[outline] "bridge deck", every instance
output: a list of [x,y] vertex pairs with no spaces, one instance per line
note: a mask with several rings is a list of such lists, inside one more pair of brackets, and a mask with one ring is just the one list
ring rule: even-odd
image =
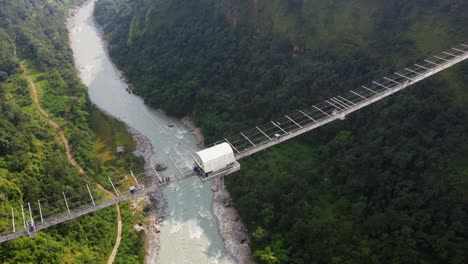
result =
[[[70,210],[70,214],[66,213],[58,214],[52,217],[45,219],[44,223],[35,223],[36,231],[38,231],[64,222],[99,210],[133,198],[146,195],[152,192],[156,191],[156,188],[160,188],[170,184],[176,182],[182,181],[192,176],[193,176],[193,172],[189,171],[179,176],[171,178],[170,182],[165,183],[161,184],[157,183],[151,184],[139,190],[134,194],[121,195],[108,200],[97,202],[95,206],[91,204],[74,209]],[[23,229],[19,229],[15,232],[0,235],[0,243],[28,234],[27,230]]]
[[285,116],[279,119],[243,132],[232,137],[216,142],[216,144],[227,142],[232,146],[238,160],[302,134],[333,121],[337,119],[343,119],[349,114],[391,95],[452,66],[467,59],[468,57],[468,46],[464,45],[454,48],[449,51],[425,60],[421,64],[416,64],[401,71],[375,81],[368,85],[359,87],[349,91],[341,95],[330,98],[321,103]]
[[[232,146],[237,160],[241,159],[297,136],[338,119],[343,119],[349,114],[391,95],[456,64],[468,59],[468,45],[463,44],[439,55],[425,60],[421,64],[416,64],[401,71],[373,82],[369,85],[360,87],[341,95],[330,98],[319,104],[314,105],[307,109],[301,110],[269,123],[241,133],[235,136],[216,143],[227,142]],[[170,183],[152,184],[141,189],[135,194],[121,195],[112,199],[96,203],[92,206],[86,205],[72,210],[68,213],[45,219],[44,223],[36,225],[36,230],[41,230],[98,210],[135,197],[147,194],[162,186],[189,178],[194,174],[190,171],[186,172],[180,171],[180,176],[172,177]],[[28,234],[26,230],[20,228],[13,232],[0,234],[0,243]],[[233,169],[229,173],[237,170]]]

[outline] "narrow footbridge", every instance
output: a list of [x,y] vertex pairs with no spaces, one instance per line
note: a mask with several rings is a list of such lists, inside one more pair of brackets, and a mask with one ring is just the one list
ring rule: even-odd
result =
[[[468,59],[468,45],[460,44],[460,45],[418,63],[375,81],[326,100],[322,102],[270,122],[242,132],[232,137],[224,139],[214,144],[228,143],[234,150],[236,161],[300,135],[338,119],[343,120],[348,115],[358,110],[406,88],[461,62]],[[72,207],[63,192],[63,200],[66,210],[44,217],[42,213],[40,200],[35,211],[31,210],[30,202],[25,206],[21,205],[21,212],[12,210],[8,220],[0,219],[2,221],[11,221],[11,229],[0,234],[0,243],[28,234],[32,236],[35,232],[96,211],[133,198],[138,196],[145,195],[168,184],[184,180],[195,175],[191,170],[185,171],[177,167],[180,174],[172,176],[169,182],[163,180],[155,170],[154,174],[158,180],[144,186],[139,184],[137,178],[131,173],[138,188],[134,193],[122,195],[114,188],[115,194],[114,198],[95,202],[92,192],[87,188],[89,196],[85,199],[81,198],[79,204]],[[239,170],[240,166],[234,166],[233,168],[217,173],[215,178],[222,177]]]

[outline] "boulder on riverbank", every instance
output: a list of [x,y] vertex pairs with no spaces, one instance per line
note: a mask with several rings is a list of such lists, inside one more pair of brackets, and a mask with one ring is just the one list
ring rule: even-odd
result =
[[200,128],[196,127],[194,123],[189,116],[186,116],[182,118],[181,121],[188,130],[196,137],[198,142],[198,146],[203,147],[204,147],[204,138]]
[[155,167],[156,171],[162,171],[167,169],[167,165],[163,163],[156,163]]

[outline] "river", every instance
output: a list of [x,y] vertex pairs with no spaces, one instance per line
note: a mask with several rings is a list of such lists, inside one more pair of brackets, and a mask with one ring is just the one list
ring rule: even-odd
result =
[[[191,157],[188,152],[197,150],[197,140],[180,121],[146,106],[141,98],[126,92],[127,84],[120,79],[120,75],[106,52],[105,45],[93,20],[94,1],[90,1],[78,9],[70,21],[70,42],[73,52],[76,66],[79,70],[82,81],[88,88],[90,100],[101,109],[132,127],[148,138],[152,144],[154,152],[152,160],[170,165],[163,175],[169,176],[176,174],[176,169],[171,162],[170,157],[177,161],[180,167],[191,167],[192,163]],[[226,252],[212,208],[213,196],[211,183],[202,183],[196,176],[163,190],[163,194],[167,202],[167,214],[161,226],[159,255],[156,263],[172,263],[176,264],[187,263],[234,263],[233,258]],[[167,127],[172,123],[174,127]]]

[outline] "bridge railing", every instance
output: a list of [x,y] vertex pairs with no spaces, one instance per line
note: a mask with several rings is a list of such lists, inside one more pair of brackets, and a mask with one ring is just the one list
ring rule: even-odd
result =
[[[366,85],[349,91],[341,95],[330,98],[320,103],[270,122],[241,133],[232,137],[227,138],[217,143],[226,142],[232,146],[238,160],[311,130],[338,119],[343,119],[349,114],[414,84],[468,58],[468,45],[463,44],[436,56],[432,57],[412,66]],[[60,200],[56,198],[39,200],[37,208],[31,210],[23,206],[24,214],[17,208],[12,216],[12,231],[0,233],[0,243],[27,234],[27,230],[25,230],[24,221],[32,218],[36,225],[36,230],[40,230],[98,210],[132,198],[141,195],[145,195],[153,191],[158,187],[187,179],[193,175],[191,170],[184,171],[180,170],[178,174],[172,177],[170,182],[160,183],[154,181],[154,176],[146,175],[151,178],[146,186],[140,186],[136,194],[120,194],[115,188],[116,196],[110,199],[93,199],[93,194],[96,190],[92,192],[89,186],[86,187],[89,198],[83,190],[72,193],[63,193],[64,200]],[[51,207],[41,212],[41,200],[45,207]]]
[[431,57],[409,67],[403,69],[390,75],[348,91],[338,96],[329,98],[322,102],[311,106],[307,108],[282,117],[269,123],[264,124],[217,142],[215,144],[226,142],[231,145],[238,160],[269,147],[338,119],[344,119],[349,114],[405,88],[468,58],[468,46],[461,43],[461,45],[446,51],[439,55]]
[[47,199],[42,199],[37,203],[31,205],[31,212],[28,205],[24,205],[22,211],[19,206],[14,206],[14,217],[2,214],[2,218],[7,217],[11,220],[11,225],[12,229],[0,233],[0,243],[28,234],[28,232],[25,226],[25,221],[30,221],[31,217],[34,222],[35,230],[38,231],[99,210],[133,198],[145,195],[152,192],[156,191],[156,188],[161,188],[172,183],[182,181],[194,175],[192,170],[180,170],[177,174],[170,177],[171,181],[160,183],[150,170],[148,174],[140,174],[138,181],[141,183],[135,193],[126,192],[123,195],[121,191],[117,190],[118,195],[108,198],[104,196],[97,196],[99,188],[88,186],[73,193],[64,193],[64,199],[51,198]]

